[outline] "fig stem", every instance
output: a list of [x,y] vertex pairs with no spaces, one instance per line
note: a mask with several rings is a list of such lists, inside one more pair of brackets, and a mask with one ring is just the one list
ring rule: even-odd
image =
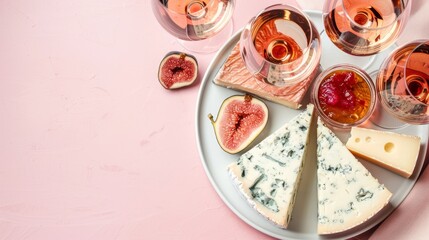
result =
[[244,98],[245,102],[250,102],[252,100],[252,96],[248,94],[245,94]]
[[213,125],[214,124],[215,124],[214,118],[212,114],[210,113],[209,112],[208,117]]
[[186,54],[182,52],[182,54],[181,52],[179,56],[180,58],[181,59],[185,59],[186,55]]

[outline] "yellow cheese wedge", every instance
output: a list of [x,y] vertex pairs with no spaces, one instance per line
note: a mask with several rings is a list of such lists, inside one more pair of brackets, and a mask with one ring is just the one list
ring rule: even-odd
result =
[[420,137],[402,134],[358,127],[353,127],[351,130],[351,135],[346,144],[347,148],[356,155],[394,172],[404,177],[409,178],[413,173],[420,150]]

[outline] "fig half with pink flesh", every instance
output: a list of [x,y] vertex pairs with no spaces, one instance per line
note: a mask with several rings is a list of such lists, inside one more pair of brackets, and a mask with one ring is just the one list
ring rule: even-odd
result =
[[197,79],[198,73],[198,63],[195,57],[191,55],[186,53],[173,51],[168,53],[162,60],[159,66],[158,75],[159,81],[164,88],[169,89],[175,89],[191,85]]
[[225,151],[232,154],[240,152],[248,146],[262,131],[266,125],[268,118],[268,109],[265,103],[258,99],[247,94],[245,95],[238,95],[232,96],[224,100],[219,110],[218,115],[216,120],[214,120],[213,115],[209,114],[208,116],[214,128],[214,131],[218,142],[221,148]]

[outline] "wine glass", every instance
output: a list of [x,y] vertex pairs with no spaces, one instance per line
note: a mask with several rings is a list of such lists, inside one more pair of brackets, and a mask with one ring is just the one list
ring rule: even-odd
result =
[[233,30],[232,17],[236,0],[151,0],[153,13],[160,24],[167,32],[178,38],[179,43],[186,49],[192,52],[199,53],[210,53],[218,50],[231,35]]
[[389,123],[390,121],[380,122],[381,117],[377,117],[372,120],[376,125],[385,128],[398,128],[405,125],[404,123],[420,125],[419,124],[429,124],[429,40],[416,40],[395,49],[384,61],[377,75],[376,84],[380,104],[386,112],[403,123],[396,126],[391,124],[386,126],[385,122]]
[[335,63],[337,61],[351,63],[359,66],[366,71],[375,59],[377,53],[391,46],[396,40],[402,31],[408,19],[411,7],[411,0],[326,0],[323,7],[323,18],[325,30],[322,34],[322,39],[329,38],[324,50],[329,53],[325,55],[331,59],[327,62]]
[[240,50],[242,58],[248,71],[253,74],[261,88],[274,95],[280,95],[285,93],[281,88],[286,88],[305,80],[313,79],[318,72],[321,54],[320,37],[315,26],[307,16],[300,10],[290,5],[277,4],[268,7],[262,11],[249,22],[243,30],[240,37]]

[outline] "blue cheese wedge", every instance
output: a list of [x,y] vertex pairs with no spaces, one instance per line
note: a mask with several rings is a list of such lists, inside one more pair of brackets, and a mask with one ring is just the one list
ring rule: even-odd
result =
[[329,128],[326,127],[320,119],[318,119],[317,138],[317,168],[318,190],[318,234],[328,234],[341,232],[354,227],[368,220],[383,208],[389,201],[392,195],[390,191],[375,178],[371,174],[354,156]]
[[296,194],[304,162],[309,133],[314,106],[309,104],[306,109],[261,142],[241,156],[238,161],[233,163],[228,166],[228,171],[236,183],[240,191],[254,208],[262,215],[277,225],[286,229],[290,220]]
[[406,117],[411,117],[416,115],[417,114],[424,114],[428,109],[428,107],[424,104],[413,97],[411,96],[405,95],[396,96],[385,91],[380,94],[386,95],[387,101],[388,104],[391,109],[394,109],[400,111],[402,116],[405,118]]

